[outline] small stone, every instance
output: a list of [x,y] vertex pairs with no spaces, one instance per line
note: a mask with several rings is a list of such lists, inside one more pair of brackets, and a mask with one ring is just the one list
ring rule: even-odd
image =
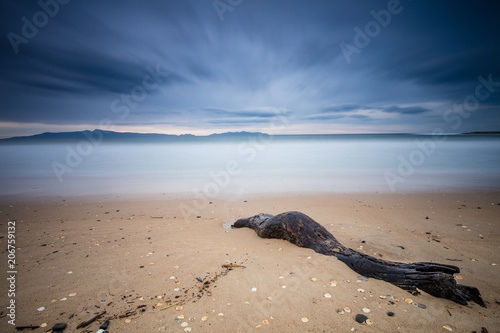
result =
[[45,307],[40,307],[36,310],[38,311],[42,312],[41,311],[45,310]]
[[387,315],[391,317],[395,315],[394,312],[389,311],[388,313],[387,311]]
[[418,304],[418,307],[424,309],[426,309],[426,305],[422,304]]
[[358,323],[363,324],[368,320],[368,317],[362,314],[357,314],[355,318],[355,319]]
[[46,327],[49,325],[47,323],[43,323],[39,326],[42,328]]
[[52,328],[53,331],[64,330],[67,326],[67,324],[65,323],[56,323]]
[[105,330],[108,328],[110,322],[111,321],[107,320],[98,328]]

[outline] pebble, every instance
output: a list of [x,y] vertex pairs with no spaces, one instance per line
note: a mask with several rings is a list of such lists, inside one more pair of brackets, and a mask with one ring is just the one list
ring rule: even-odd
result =
[[95,332],[97,333],[105,333],[106,331],[102,329],[100,329]]
[[39,326],[42,328],[46,327],[49,325],[47,323],[43,323]]
[[361,324],[365,323],[368,319],[369,318],[362,314],[357,314],[355,318],[356,321]]
[[52,328],[53,332],[54,331],[64,330],[67,326],[67,324],[65,323],[56,323]]
[[42,311],[45,310],[45,307],[40,307],[36,310],[38,311]]
[[394,312],[389,311],[388,313],[387,311],[387,315],[392,317],[393,316],[395,315]]
[[105,330],[108,328],[110,322],[111,321],[107,320],[98,328]]

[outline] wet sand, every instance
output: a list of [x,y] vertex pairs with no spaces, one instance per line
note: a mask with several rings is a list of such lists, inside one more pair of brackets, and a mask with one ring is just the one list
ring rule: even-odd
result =
[[[161,197],[82,197],[25,199],[0,198],[0,234],[2,238],[2,270],[7,278],[7,221],[16,221],[16,262],[15,297],[6,297],[9,287],[6,279],[2,278],[0,332],[15,332],[7,317],[9,301],[15,299],[15,326],[48,324],[33,332],[45,332],[57,322],[68,323],[67,332],[95,332],[103,321],[110,318],[109,332],[182,332],[186,329],[195,332],[348,332],[447,332],[443,325],[449,325],[454,332],[480,332],[483,326],[490,332],[500,332],[500,305],[494,301],[500,298],[499,260],[500,246],[500,193],[473,192],[469,193],[357,194],[256,196],[216,199],[189,217],[179,211],[180,204],[192,205],[192,200]],[[464,306],[425,294],[414,296],[386,282],[372,279],[366,281],[336,258],[324,256],[281,240],[261,239],[250,229],[225,230],[224,224],[262,212],[275,214],[291,210],[301,211],[323,225],[344,245],[384,259],[405,262],[430,261],[460,266],[459,283],[478,287],[488,307],[483,308],[474,303]],[[365,315],[374,323],[361,325],[353,319],[364,308],[371,309]],[[76,329],[77,325],[104,311],[104,315],[86,328]],[[425,310],[407,303],[404,298],[410,298],[416,303],[425,305]],[[353,312],[340,315],[336,310],[349,307]],[[228,263],[244,267],[224,268]],[[387,315],[388,310],[395,313],[392,318]]]

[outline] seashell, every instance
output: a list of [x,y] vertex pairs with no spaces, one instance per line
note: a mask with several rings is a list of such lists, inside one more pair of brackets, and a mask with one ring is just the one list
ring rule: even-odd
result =
[[67,299],[68,298],[64,298],[60,299],[60,301],[66,301]]
[[181,325],[181,327],[187,327],[189,325],[188,322],[183,322]]
[[307,323],[308,322],[308,318],[307,317],[303,317],[301,320],[302,322]]
[[349,307],[345,307],[344,310],[346,313],[351,313],[351,309]]
[[172,276],[168,279],[174,280],[175,278],[175,276]]
[[366,324],[371,325],[374,323],[369,319],[367,319],[366,322]]
[[43,323],[39,326],[42,328],[47,327],[48,324],[47,323]]
[[127,318],[125,321],[125,323],[130,323],[131,321],[131,319]]
[[450,325],[444,325],[443,328],[447,329],[449,331],[453,331],[453,330]]
[[191,327],[188,327],[184,328],[184,331],[187,332],[191,332],[192,330],[192,328]]
[[360,288],[356,290],[359,292],[364,293],[365,291],[366,290]]
[[68,295],[68,296],[72,297],[77,295],[77,293],[75,292],[73,292]]
[[259,325],[256,325],[256,328],[260,328],[261,327],[260,323]]
[[177,318],[180,320],[184,319],[186,317],[183,315],[179,315]]
[[158,303],[157,302],[156,307],[159,307],[163,305],[162,303]]
[[387,299],[387,296],[379,296],[380,299]]
[[406,302],[411,304],[412,302],[413,304],[413,300],[409,298],[406,298],[405,300]]
[[272,298],[273,297],[269,296],[268,295],[267,300],[272,300]]
[[342,309],[337,309],[337,311],[336,312],[340,315],[344,315],[345,313],[346,312]]
[[311,278],[312,283],[313,282],[317,282],[317,278]]
[[181,306],[177,306],[176,309],[178,311],[182,310],[184,308]]
[[254,286],[251,290],[252,292],[256,292],[257,290],[256,286],[255,288]]
[[217,315],[222,316],[223,316],[223,313],[220,313]]
[[365,313],[369,313],[371,310],[368,308],[362,308],[362,311]]
[[57,300],[54,299],[50,302],[54,303],[58,301]]
[[456,278],[461,280],[462,278],[463,280],[463,277],[459,275],[456,275]]
[[267,320],[263,320],[262,323],[265,324],[269,324],[269,321]]
[[207,321],[208,319],[208,317],[207,316],[203,316],[201,319],[201,321]]
[[284,286],[283,284],[282,289],[286,289],[287,288],[285,284]]
[[38,311],[42,311],[45,310],[45,307],[40,307],[36,310]]
[[337,285],[337,281],[332,280],[331,282],[331,286],[334,287]]
[[325,293],[324,296],[326,298],[330,298],[333,296],[329,293]]

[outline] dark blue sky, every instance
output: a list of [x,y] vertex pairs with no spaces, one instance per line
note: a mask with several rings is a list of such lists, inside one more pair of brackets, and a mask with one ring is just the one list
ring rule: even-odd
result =
[[[119,131],[208,134],[215,132],[244,130],[283,133],[431,132],[438,128],[445,132],[461,132],[500,129],[500,2],[496,1],[438,1],[408,0],[394,1],[188,0],[137,1],[57,0],[26,1],[8,0],[0,3],[1,51],[0,76],[0,137],[48,132],[99,128],[103,120]],[[282,126],[273,126],[278,115]]]

